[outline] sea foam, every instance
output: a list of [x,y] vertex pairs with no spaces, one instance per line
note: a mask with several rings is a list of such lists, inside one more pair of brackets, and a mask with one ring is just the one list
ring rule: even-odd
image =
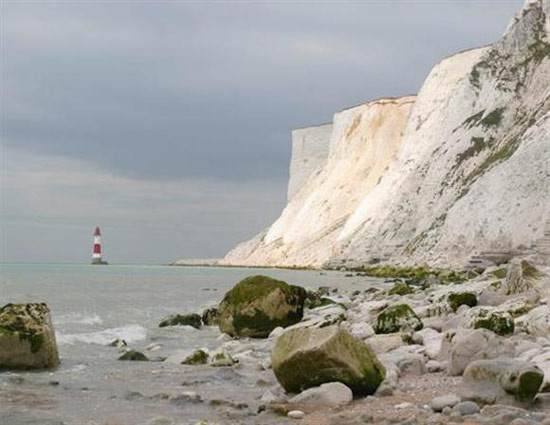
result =
[[147,332],[145,328],[136,324],[131,324],[125,326],[107,329],[100,331],[75,334],[64,334],[60,332],[55,333],[58,344],[63,345],[71,345],[80,342],[92,344],[107,345],[115,339],[122,339],[129,343],[133,343],[145,339],[147,335]]

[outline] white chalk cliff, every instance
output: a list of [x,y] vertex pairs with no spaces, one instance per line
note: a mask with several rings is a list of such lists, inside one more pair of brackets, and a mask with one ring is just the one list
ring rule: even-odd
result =
[[265,231],[233,249],[220,263],[231,265],[285,266],[317,266],[381,261],[396,264],[429,264],[435,266],[463,266],[475,252],[528,248],[543,235],[550,207],[550,0],[528,1],[512,21],[503,37],[493,45],[462,52],[443,60],[433,68],[417,96],[377,100],[336,113],[332,124],[298,130],[293,133],[293,151],[287,205],[278,220]]

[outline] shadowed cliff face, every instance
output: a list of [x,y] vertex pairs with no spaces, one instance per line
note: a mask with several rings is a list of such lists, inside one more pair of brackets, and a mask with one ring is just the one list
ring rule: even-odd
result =
[[466,263],[474,252],[490,250],[508,250],[530,245],[541,236],[549,208],[547,197],[550,179],[547,159],[550,154],[550,55],[549,32],[550,0],[540,0],[527,3],[510,24],[505,35],[494,45],[461,53],[444,60],[434,67],[415,100],[411,97],[371,102],[336,114],[330,140],[329,155],[326,164],[313,173],[291,200],[278,220],[262,235],[230,252],[224,261],[231,264],[264,265],[317,265],[355,261],[385,260],[400,264],[427,263],[435,265],[460,265]]

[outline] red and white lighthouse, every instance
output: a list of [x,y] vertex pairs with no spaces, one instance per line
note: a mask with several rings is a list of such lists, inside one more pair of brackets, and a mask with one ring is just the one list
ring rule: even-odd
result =
[[92,264],[107,264],[107,263],[103,261],[102,257],[101,238],[101,233],[100,228],[96,226],[93,233],[93,247],[92,260]]

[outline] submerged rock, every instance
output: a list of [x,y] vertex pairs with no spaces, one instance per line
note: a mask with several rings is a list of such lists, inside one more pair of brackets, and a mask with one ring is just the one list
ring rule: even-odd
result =
[[0,369],[39,369],[56,367],[59,363],[59,357],[55,338],[55,334],[50,315],[50,311],[45,303],[30,303],[28,304],[7,304],[0,309]]
[[190,365],[205,364],[207,363],[209,358],[209,354],[204,350],[202,349],[198,349],[182,361],[182,364]]
[[543,381],[543,372],[537,367],[529,363],[512,360],[492,359],[490,360],[478,360],[473,362],[466,368],[460,389],[460,393],[463,399],[473,401],[479,404],[498,404],[523,405],[531,405]]
[[136,350],[130,350],[128,351],[118,358],[118,360],[125,361],[149,361],[148,357],[146,356],[142,353]]
[[268,337],[271,331],[279,326],[284,327],[297,323],[302,319],[304,303],[306,292],[303,288],[287,284],[269,277],[259,275],[245,278],[226,294],[219,306],[219,327],[221,331],[232,336],[242,336],[262,338]]
[[385,377],[385,368],[366,344],[362,341],[352,336],[346,331],[335,326],[315,329],[290,329],[277,338],[271,352],[272,368],[280,384],[289,392],[297,392],[329,382],[340,382],[348,386],[355,395],[372,395]]
[[385,308],[377,317],[373,327],[376,334],[386,334],[398,332],[417,331],[423,328],[423,324],[419,317],[415,313],[407,304],[400,304]]
[[201,326],[201,317],[197,314],[188,314],[182,315],[178,314],[174,314],[167,317],[160,322],[159,327],[178,326],[191,326],[199,330]]

